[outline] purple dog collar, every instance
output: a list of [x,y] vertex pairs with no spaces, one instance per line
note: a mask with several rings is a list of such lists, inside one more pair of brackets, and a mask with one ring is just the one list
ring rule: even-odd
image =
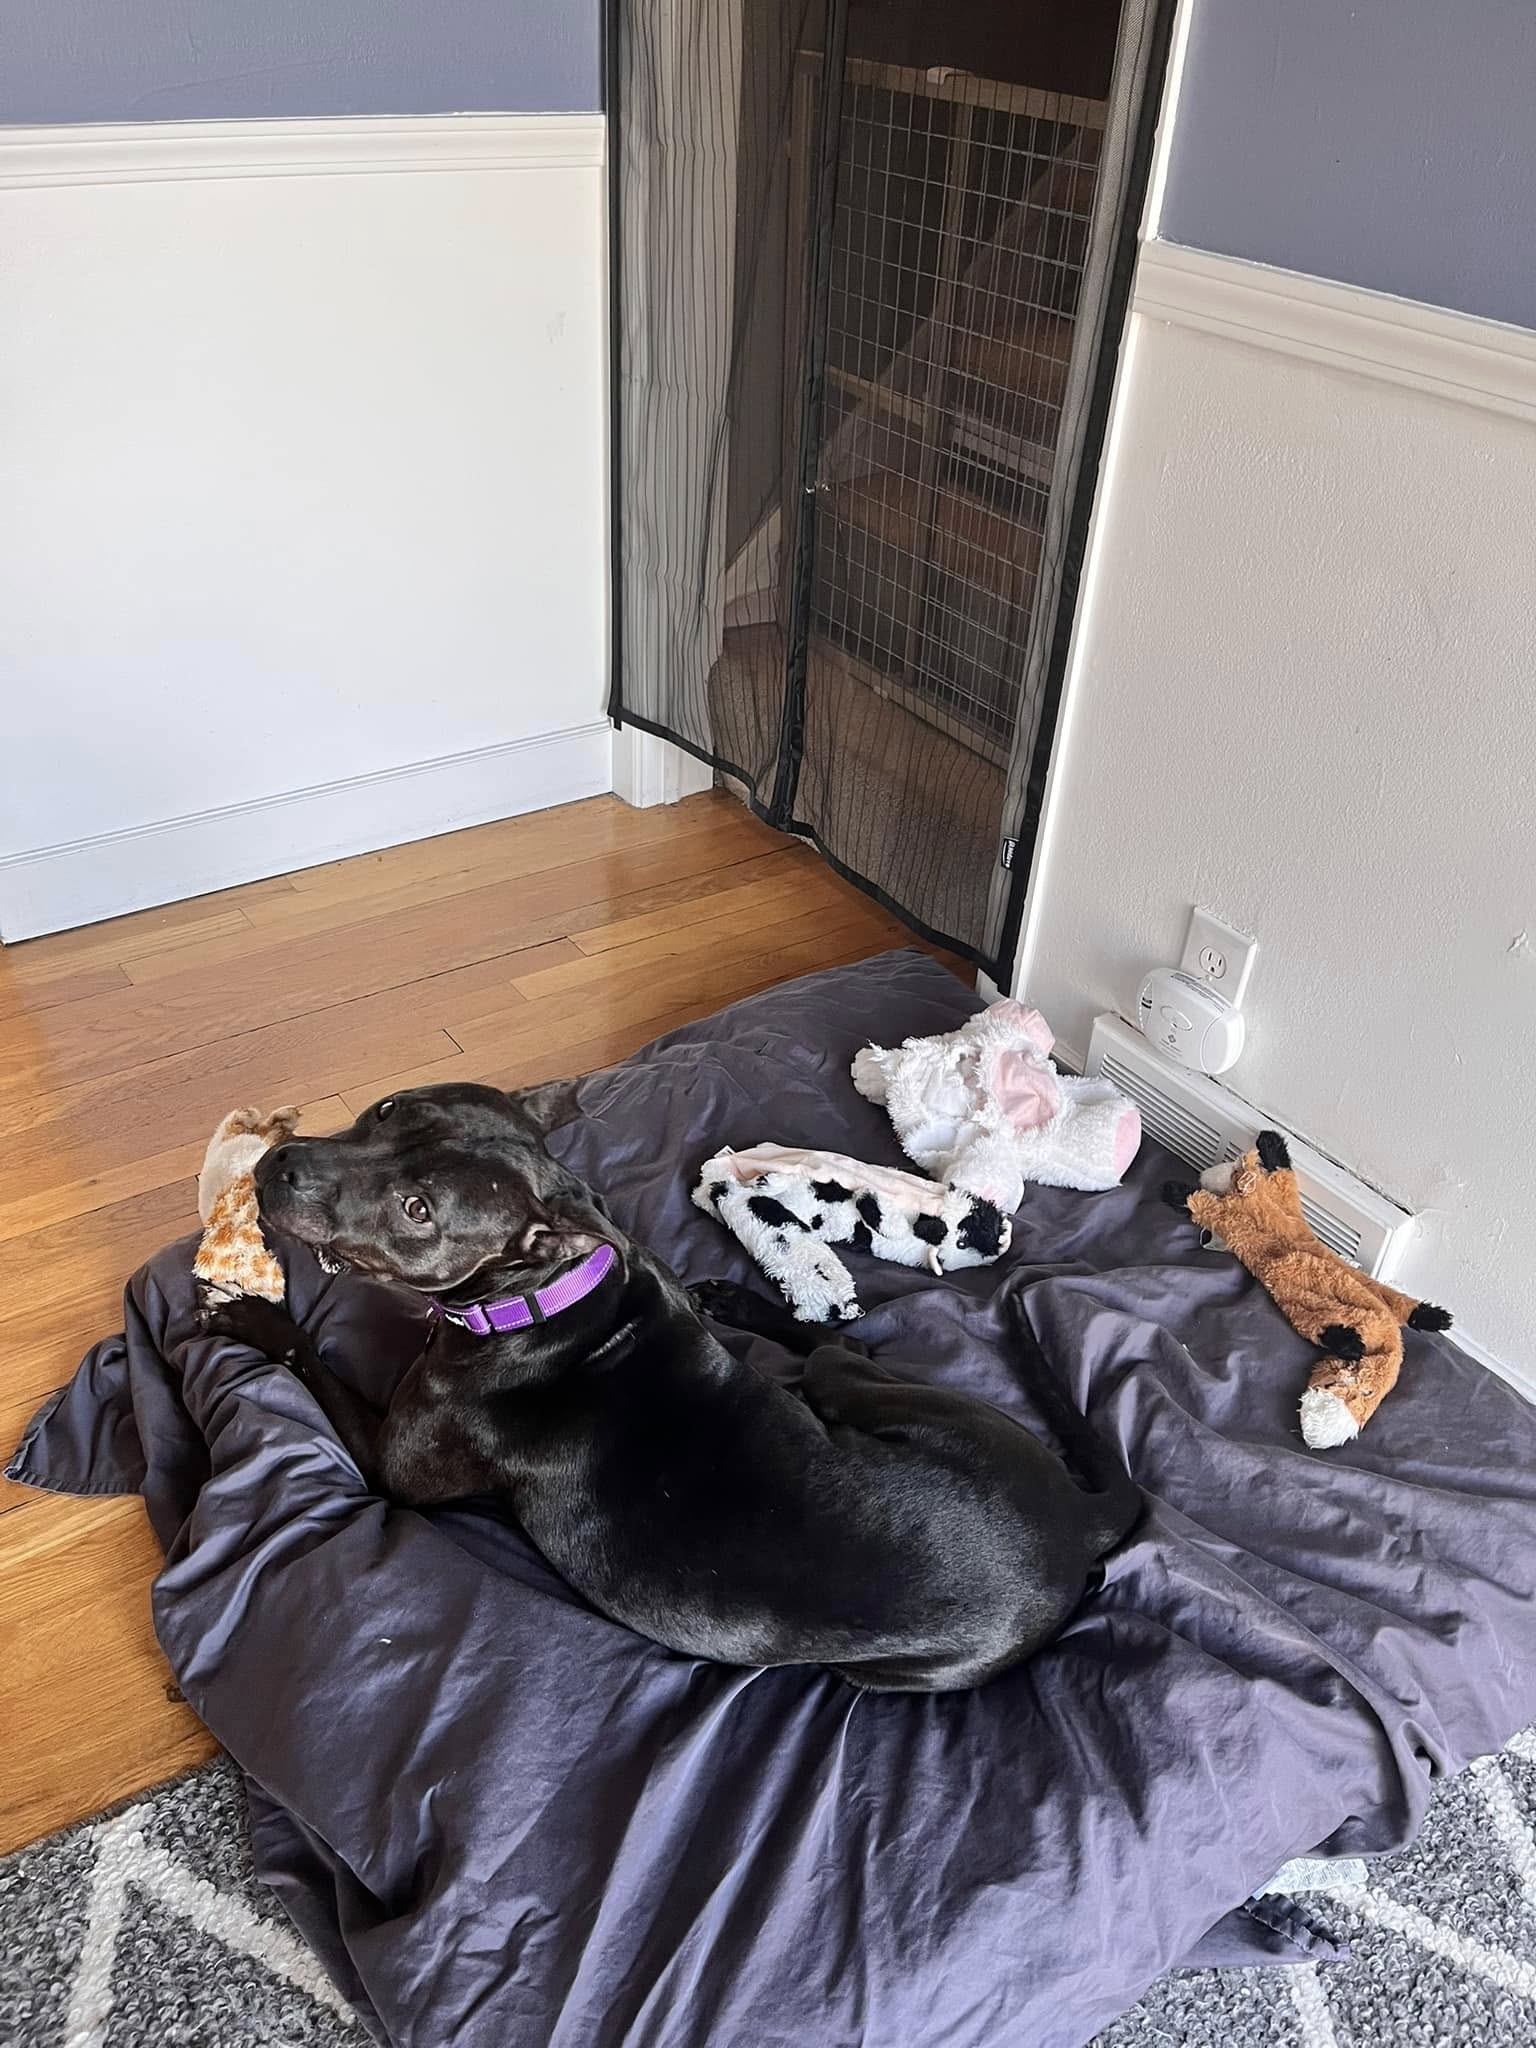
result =
[[431,1301],[433,1314],[477,1336],[515,1332],[546,1321],[588,1296],[614,1268],[618,1257],[613,1247],[605,1243],[547,1286],[528,1295],[519,1295],[451,1310]]

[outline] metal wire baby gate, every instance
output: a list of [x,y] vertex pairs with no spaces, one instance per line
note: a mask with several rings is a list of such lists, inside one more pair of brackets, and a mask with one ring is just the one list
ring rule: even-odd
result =
[[836,212],[827,344],[828,421],[823,470],[831,495],[820,526],[815,598],[816,628],[861,666],[867,684],[1002,765],[1021,713],[1017,656],[1033,605],[1096,184],[1104,102],[951,74],[849,60],[845,72],[842,175]]

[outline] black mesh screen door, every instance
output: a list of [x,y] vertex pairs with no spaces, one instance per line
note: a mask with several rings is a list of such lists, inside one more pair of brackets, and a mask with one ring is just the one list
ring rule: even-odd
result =
[[1002,976],[1011,957],[1038,818],[1129,279],[1172,11],[1162,0],[717,0],[611,0],[608,19],[614,421],[614,716],[675,741],[731,774],[764,817],[813,841],[837,866],[921,929]]

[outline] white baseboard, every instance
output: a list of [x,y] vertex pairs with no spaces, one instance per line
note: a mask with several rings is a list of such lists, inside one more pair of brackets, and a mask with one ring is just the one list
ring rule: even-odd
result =
[[613,787],[616,794],[632,807],[651,807],[675,802],[713,787],[714,770],[683,749],[629,724],[613,734]]
[[1134,312],[1147,319],[1163,319],[1257,347],[1529,421],[1536,420],[1536,335],[1522,328],[1338,282],[1167,242],[1149,241],[1140,250],[1133,300]]
[[336,859],[605,793],[612,787],[612,729],[603,721],[412,764],[0,859],[0,938],[10,943]]

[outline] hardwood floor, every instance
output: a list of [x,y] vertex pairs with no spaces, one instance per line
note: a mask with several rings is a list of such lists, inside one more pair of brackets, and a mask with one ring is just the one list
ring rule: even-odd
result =
[[[432,1079],[473,1078],[513,1087],[607,1064],[666,1030],[784,978],[909,942],[910,934],[803,848],[764,827],[728,796],[713,793],[647,812],[607,797],[323,867],[0,951],[0,1449],[7,1457],[29,1416],[93,1341],[119,1327],[123,1281],[161,1243],[196,1227],[194,1179],[211,1126],[235,1103],[303,1102],[305,1129],[331,1128],[389,1089]],[[152,1635],[147,1592],[159,1558],[138,1500],[67,1500],[0,1484],[0,1854],[99,1809],[210,1755],[212,1740],[179,1697]]]

